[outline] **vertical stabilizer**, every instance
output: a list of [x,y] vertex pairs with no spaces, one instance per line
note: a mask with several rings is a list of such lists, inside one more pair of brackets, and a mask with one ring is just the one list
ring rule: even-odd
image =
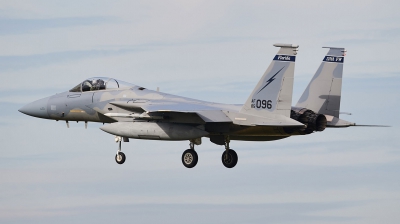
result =
[[344,58],[346,51],[344,48],[326,47],[324,48],[329,48],[329,52],[327,54],[324,58],[320,66],[296,105],[296,107],[300,107],[309,109],[317,113],[322,114],[331,115],[337,117],[339,117],[341,95],[342,79]]
[[274,44],[275,47],[280,47],[279,51],[262,77],[243,106],[240,112],[243,113],[259,116],[268,116],[268,114],[278,114],[290,117],[290,113],[292,100],[294,72],[295,61],[298,45],[286,44]]

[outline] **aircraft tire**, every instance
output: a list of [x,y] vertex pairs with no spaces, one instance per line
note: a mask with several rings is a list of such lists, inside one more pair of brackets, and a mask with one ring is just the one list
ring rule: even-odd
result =
[[198,156],[195,150],[191,149],[188,149],[184,151],[182,155],[182,161],[183,165],[187,168],[192,168],[197,165],[198,160]]
[[123,164],[125,162],[126,158],[125,154],[122,152],[118,152],[115,156],[115,161],[119,164]]
[[228,168],[232,168],[235,167],[238,161],[238,156],[236,152],[234,150],[230,149],[228,152],[228,158],[225,158],[226,152],[226,151],[223,152],[222,157],[222,162],[224,166]]

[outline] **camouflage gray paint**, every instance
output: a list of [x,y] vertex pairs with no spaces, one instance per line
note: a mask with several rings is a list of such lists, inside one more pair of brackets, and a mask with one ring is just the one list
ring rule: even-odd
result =
[[309,109],[317,113],[339,117],[341,95],[342,79],[344,58],[346,51],[344,48],[339,48],[329,47],[329,50],[323,61],[309,84],[296,105],[296,107],[305,108]]

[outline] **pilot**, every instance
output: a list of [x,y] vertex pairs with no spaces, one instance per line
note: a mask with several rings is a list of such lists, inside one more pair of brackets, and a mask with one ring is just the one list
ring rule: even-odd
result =
[[105,84],[104,80],[100,79],[98,81],[99,90],[104,90],[105,88]]
[[92,83],[92,85],[90,89],[91,91],[98,90],[97,85],[97,80],[93,80]]
[[92,87],[92,82],[89,80],[85,80],[82,84],[82,90],[83,92],[87,91],[91,91]]
[[105,85],[103,80],[101,79],[96,79],[98,80],[94,80],[93,79],[92,86],[91,90],[93,91],[97,90],[101,90],[105,89]]

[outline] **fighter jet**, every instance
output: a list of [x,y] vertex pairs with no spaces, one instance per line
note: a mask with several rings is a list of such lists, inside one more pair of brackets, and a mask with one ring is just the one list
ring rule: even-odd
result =
[[230,140],[255,141],[269,141],[281,139],[296,135],[304,135],[323,130],[327,127],[348,127],[356,124],[339,119],[341,81],[345,49],[341,48],[331,48],[317,72],[295,107],[292,107],[292,97],[295,61],[299,45],[287,44],[273,44],[280,49],[244,104],[238,105],[216,103],[187,98],[151,90],[115,79],[103,77],[96,77],[87,79],[68,91],[38,100],[24,106],[19,111],[25,114],[40,118],[56,120],[64,120],[69,128],[69,121],[84,121],[87,128],[87,122],[100,122],[104,124],[100,129],[115,136],[115,141],[119,144],[115,159],[118,164],[123,164],[127,158],[121,150],[121,141],[129,142],[129,138],[155,140],[189,141],[190,148],[184,151],[182,155],[182,164],[189,169],[195,167],[198,161],[198,155],[195,150],[195,145],[200,145],[203,137],[208,137],[214,144],[226,146],[221,159],[224,166],[233,169],[239,160],[236,152],[230,148]]

